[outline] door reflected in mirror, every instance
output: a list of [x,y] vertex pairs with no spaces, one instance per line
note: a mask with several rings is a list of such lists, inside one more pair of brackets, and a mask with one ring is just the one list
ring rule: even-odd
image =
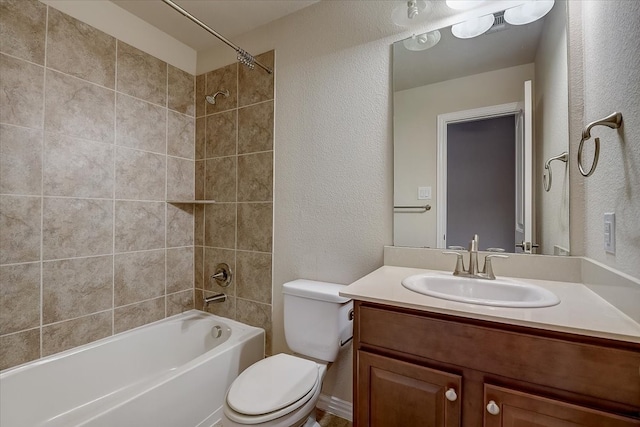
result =
[[[393,44],[394,124],[394,246],[447,248],[453,246],[466,246],[474,234],[480,234],[480,249],[501,248],[508,252],[520,252],[533,246],[533,253],[569,255],[569,179],[567,163],[554,162],[552,187],[546,192],[543,183],[545,161],[568,150],[568,109],[566,3],[557,0],[552,10],[542,19],[526,25],[508,25],[497,12],[494,26],[481,36],[465,39],[456,38],[449,28],[438,29],[439,42],[422,51],[414,49],[416,37]],[[431,209],[420,209],[427,204]]]

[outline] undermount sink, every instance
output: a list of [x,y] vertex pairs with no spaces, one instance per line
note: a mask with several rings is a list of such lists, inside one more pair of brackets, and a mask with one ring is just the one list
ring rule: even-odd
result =
[[561,301],[555,294],[544,288],[535,285],[508,279],[501,279],[489,280],[455,276],[444,273],[425,273],[407,277],[402,280],[402,285],[409,290],[422,294],[433,297],[467,303],[501,307],[528,308],[549,307],[557,304]]

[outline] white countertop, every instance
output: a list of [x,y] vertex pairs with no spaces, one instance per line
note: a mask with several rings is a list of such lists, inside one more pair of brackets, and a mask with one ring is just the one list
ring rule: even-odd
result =
[[431,297],[408,290],[402,286],[401,280],[409,276],[434,271],[424,269],[390,266],[384,266],[344,288],[340,295],[358,300],[418,310],[510,324],[611,339],[640,343],[640,325],[598,295],[582,284],[544,280],[522,279],[517,280],[534,284],[550,290],[560,298],[561,302],[556,306],[540,308],[505,308],[463,303]]

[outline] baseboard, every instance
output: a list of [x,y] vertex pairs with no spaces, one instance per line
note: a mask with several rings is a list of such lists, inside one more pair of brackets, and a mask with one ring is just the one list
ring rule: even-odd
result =
[[348,402],[332,396],[329,396],[324,394],[320,394],[316,407],[323,411],[333,414],[341,418],[347,419],[349,421],[353,421],[353,406],[351,402]]

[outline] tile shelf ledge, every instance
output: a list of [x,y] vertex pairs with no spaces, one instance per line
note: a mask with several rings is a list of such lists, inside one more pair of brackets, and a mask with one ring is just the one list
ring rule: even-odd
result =
[[172,204],[210,204],[217,203],[213,200],[168,200],[165,202]]

